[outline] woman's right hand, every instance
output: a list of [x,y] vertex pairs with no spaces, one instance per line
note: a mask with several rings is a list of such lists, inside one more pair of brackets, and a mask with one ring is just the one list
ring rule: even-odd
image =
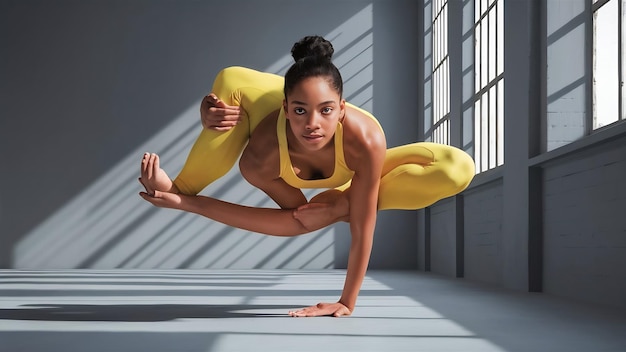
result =
[[139,179],[140,183],[144,186],[147,194],[154,195],[155,191],[173,192],[175,193],[173,182],[162,168],[160,167],[159,156],[153,153],[144,153],[141,163],[141,175]]
[[226,104],[213,93],[212,93],[204,97],[200,107],[201,121],[204,128],[219,131],[228,131],[238,124],[242,117],[242,112],[239,106],[231,106]]

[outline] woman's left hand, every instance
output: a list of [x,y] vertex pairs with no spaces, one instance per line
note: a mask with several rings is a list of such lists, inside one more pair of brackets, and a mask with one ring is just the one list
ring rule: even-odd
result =
[[146,192],[140,192],[139,195],[145,200],[149,202],[155,206],[163,208],[167,208],[178,209],[182,202],[182,195],[174,193],[158,191],[154,191],[154,195],[151,195]]
[[318,303],[317,305],[305,308],[295,311],[290,311],[289,314],[292,317],[304,317],[327,316],[335,316],[333,317],[348,316],[352,313],[346,306],[341,303],[337,302],[338,303]]

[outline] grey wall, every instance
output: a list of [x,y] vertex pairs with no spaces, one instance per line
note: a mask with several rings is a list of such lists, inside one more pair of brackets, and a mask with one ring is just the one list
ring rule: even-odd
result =
[[464,249],[465,263],[465,278],[470,280],[495,284],[503,283],[501,266],[502,260],[502,230],[503,196],[502,181],[500,180],[475,187],[465,193],[465,217],[464,221],[465,231],[465,244]]
[[[174,177],[199,131],[197,111],[200,99],[209,91],[213,77],[223,66],[240,65],[280,73],[290,64],[289,50],[294,41],[308,34],[323,34],[333,41],[337,50],[336,59],[346,79],[346,96],[353,102],[373,111],[385,129],[390,147],[417,140],[417,122],[405,112],[417,110],[417,84],[410,77],[416,77],[417,43],[406,39],[417,32],[418,5],[412,1],[203,1],[176,2],[161,0],[115,1],[0,1],[0,154],[1,158],[0,186],[0,268],[140,267],[145,268],[317,268],[345,266],[349,236],[345,224],[295,239],[272,238],[229,228],[192,215],[153,208],[138,198],[138,161],[144,150],[161,153],[164,168]],[[416,268],[415,212],[384,212],[380,215],[371,267]],[[203,193],[251,205],[274,206],[266,197],[246,184],[235,170]]]
[[543,172],[544,196],[544,248],[545,264],[544,268],[545,292],[598,303],[614,303],[626,308],[626,218],[623,211],[626,204],[626,185],[623,180],[626,173],[626,136],[605,145],[593,148],[546,164]]
[[[595,131],[591,131],[591,82],[587,36],[592,18],[585,0],[507,0],[505,8],[505,162],[502,166],[478,175],[462,196],[462,217],[454,205],[460,198],[443,200],[418,215],[426,225],[419,227],[420,262],[419,267],[439,274],[492,284],[515,290],[539,292],[597,304],[626,308],[626,218],[623,211],[626,207],[626,122],[622,121]],[[460,30],[451,28],[450,46],[460,45],[466,38],[454,37]],[[450,21],[450,27],[461,26],[461,21]],[[460,80],[451,76],[451,87]],[[451,101],[452,105],[461,105],[461,101]],[[473,9],[472,1],[463,4]],[[421,106],[427,114],[429,106]],[[423,37],[428,40],[428,32]]]
[[455,208],[454,197],[443,200],[431,206],[430,217],[430,244],[431,252],[430,257],[431,271],[440,274],[452,276],[456,276],[456,257],[454,254],[456,251],[456,243]]

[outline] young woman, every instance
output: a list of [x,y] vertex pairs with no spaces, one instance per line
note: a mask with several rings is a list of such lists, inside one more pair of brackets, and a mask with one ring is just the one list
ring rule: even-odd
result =
[[[320,37],[315,36],[304,38],[293,46],[292,52],[295,62],[284,78],[239,67],[223,69],[215,80],[212,93],[203,100],[201,111],[205,127],[193,147],[183,169],[173,182],[160,167],[158,155],[146,153],[142,160],[140,181],[147,191],[139,194],[155,206],[178,209],[199,214],[228,225],[268,235],[293,236],[313,231],[339,221],[349,221],[351,240],[346,279],[339,302],[325,303],[290,312],[290,316],[350,315],[354,309],[371,253],[377,211],[387,209],[418,209],[460,192],[467,187],[474,174],[474,163],[466,153],[453,147],[431,143],[416,143],[387,150],[385,137],[380,125],[371,114],[345,102],[341,75],[331,60],[333,49],[331,43]],[[279,205],[281,209],[255,208],[229,203],[196,194],[230,169],[241,154],[239,166],[244,178],[267,194]],[[301,188],[329,188],[307,202]]]

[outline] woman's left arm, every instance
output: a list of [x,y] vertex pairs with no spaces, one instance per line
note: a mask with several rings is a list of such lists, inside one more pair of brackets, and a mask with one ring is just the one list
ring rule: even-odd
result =
[[351,243],[349,253],[347,272],[343,290],[340,300],[336,303],[323,303],[297,311],[289,313],[293,316],[309,316],[330,315],[337,316],[350,315],[354,309],[361,286],[366,273],[372,248],[374,232],[376,224],[378,193],[382,169],[386,152],[386,145],[383,133],[374,135],[365,140],[359,152],[359,156],[351,159],[356,161],[352,167],[355,172],[348,195],[350,204],[349,219],[351,234]]
[[355,174],[353,178],[349,195],[350,211],[350,221],[351,241],[346,278],[342,295],[339,302],[348,308],[352,312],[356,304],[357,297],[368,266],[372,248],[374,232],[376,224],[378,195],[382,167],[384,162],[386,148],[383,141],[371,141],[365,150],[368,155],[364,155],[355,169]]

